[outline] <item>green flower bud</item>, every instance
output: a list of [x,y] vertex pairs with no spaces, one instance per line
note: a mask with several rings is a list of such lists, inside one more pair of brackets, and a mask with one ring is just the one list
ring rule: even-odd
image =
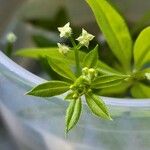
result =
[[77,99],[79,96],[78,92],[77,94],[76,92],[73,96],[74,99]]
[[88,72],[89,74],[90,79],[94,79],[96,76],[96,70],[92,68],[90,68]]
[[76,86],[75,85],[71,85],[69,88],[72,90],[75,90]]
[[83,75],[82,78],[82,83],[85,84],[89,84],[90,81],[89,81],[88,77]]
[[88,70],[90,70],[86,67],[85,66],[82,70],[82,73],[85,77],[88,73]]
[[95,74],[96,72],[97,71],[93,68],[90,68],[88,72],[90,73],[88,74]]
[[89,88],[87,92],[90,93],[93,91],[90,89]]

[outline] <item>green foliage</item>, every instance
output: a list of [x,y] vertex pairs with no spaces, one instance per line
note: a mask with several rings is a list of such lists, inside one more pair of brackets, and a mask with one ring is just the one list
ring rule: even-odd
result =
[[51,66],[53,70],[63,77],[68,79],[72,81],[76,80],[76,78],[72,71],[70,69],[68,65],[66,65],[68,64],[58,59],[49,59],[48,61],[50,66]]
[[74,92],[69,92],[65,98],[65,100],[73,100],[73,98]]
[[51,81],[44,83],[37,86],[27,93],[27,95],[32,95],[42,97],[49,97],[62,94],[63,93],[64,93],[69,90],[69,85],[70,87],[69,83],[62,81]]
[[86,55],[83,61],[83,66],[90,68],[92,67],[96,67],[98,59],[98,46],[95,47],[95,48]]
[[131,91],[131,93],[133,97],[138,98],[150,98],[150,85],[146,85],[141,83],[136,83],[132,86]]
[[[43,58],[47,60],[49,65],[55,72],[61,76],[63,81],[50,81],[39,85],[31,90],[26,94],[42,97],[49,97],[58,95],[67,92],[65,99],[70,103],[66,112],[66,133],[74,127],[77,123],[80,117],[82,108],[82,97],[84,96],[86,100],[87,105],[93,114],[100,118],[111,120],[110,114],[107,107],[103,101],[99,96],[104,95],[104,96],[109,95],[110,96],[114,95],[121,96],[131,95],[136,98],[150,98],[149,76],[150,72],[149,64],[150,62],[150,27],[148,27],[142,31],[134,44],[134,47],[132,48],[133,43],[129,32],[125,22],[121,16],[117,12],[106,0],[86,0],[93,11],[97,22],[107,41],[109,46],[116,57],[119,63],[115,65],[120,69],[117,70],[109,66],[100,60],[98,56],[98,45],[88,53],[80,51],[84,47],[88,48],[89,42],[95,37],[83,29],[81,36],[76,39],[78,41],[75,41],[72,35],[73,32],[69,22],[65,26],[59,28],[60,33],[60,37],[67,38],[72,45],[67,46],[63,44],[58,43],[59,49],[55,47],[51,48],[42,48],[24,49],[16,53],[16,55],[38,59]],[[132,64],[132,59],[134,61]]]
[[110,76],[106,75],[102,75],[104,76],[101,76],[94,80],[92,86],[94,89],[100,89],[109,87],[114,86],[115,86],[122,83],[122,82],[125,78],[125,76],[121,76],[117,75],[119,76],[113,75],[108,75]]
[[[65,62],[71,65],[75,65],[75,60],[74,51],[71,51],[65,55],[60,54],[57,47],[53,47],[51,48],[28,48],[20,49],[14,54],[17,56],[25,57],[29,58],[38,59],[36,60],[43,58],[60,59],[64,62]],[[97,65],[99,72],[101,72],[103,74],[122,74],[116,70],[113,68],[112,68],[100,60],[98,60]],[[87,54],[81,51],[79,51],[80,59],[81,64],[83,64],[82,60],[83,61],[84,60],[83,57],[84,59],[86,55]],[[84,67],[84,65],[81,66]]]
[[[38,59],[42,57],[45,58],[57,59],[61,59],[62,61],[67,63],[70,64],[75,64],[75,58],[74,53],[75,52],[71,51],[68,53],[66,54],[68,55],[63,55],[58,51],[58,47],[53,47],[49,48],[28,48],[20,49],[14,54],[17,56],[25,57],[29,58]],[[80,61],[82,61],[82,59],[85,55],[85,53],[80,51],[80,59],[81,57]]]
[[84,96],[86,97],[86,101],[89,107],[92,112],[92,113],[101,118],[112,120],[111,119],[110,115],[103,101],[97,96],[91,93],[88,93]]
[[82,106],[81,98],[77,98],[79,99],[76,99],[70,102],[70,104],[68,108],[67,107],[66,116],[66,133],[68,133],[68,131],[72,129],[76,124],[78,121],[81,114]]
[[101,95],[105,96],[118,97],[124,97],[128,91],[128,89],[131,85],[131,83],[123,80],[124,81],[122,81],[118,84],[112,86],[106,87],[108,88],[99,89],[95,90],[95,93],[98,95],[103,96]]
[[150,62],[150,26],[146,28],[140,33],[140,34],[137,39],[134,46],[134,57],[135,65],[136,69],[141,69],[143,66],[145,64],[149,62]]
[[131,63],[132,49],[132,40],[127,27],[124,20],[123,19],[109,3],[105,0],[87,0],[87,2],[93,11],[97,22],[107,41],[111,49],[126,71],[129,71]]

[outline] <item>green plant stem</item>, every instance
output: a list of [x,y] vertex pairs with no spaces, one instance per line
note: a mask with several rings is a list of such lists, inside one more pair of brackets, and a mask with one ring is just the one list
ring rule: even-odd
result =
[[5,52],[8,57],[11,57],[12,52],[13,48],[13,44],[9,42],[8,42],[6,46]]
[[76,44],[73,38],[71,36],[70,39],[74,49],[75,58],[76,66],[76,74],[78,78],[81,74],[81,70],[80,63],[79,59],[80,61],[79,56],[79,49],[80,47],[76,45]]

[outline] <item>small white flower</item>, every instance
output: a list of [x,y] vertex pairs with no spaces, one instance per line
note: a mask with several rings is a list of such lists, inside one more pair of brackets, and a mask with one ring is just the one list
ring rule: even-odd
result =
[[13,43],[17,40],[17,39],[16,35],[12,32],[11,32],[7,34],[6,38],[8,42]]
[[145,73],[146,78],[149,80],[150,80],[150,73]]
[[70,23],[68,22],[65,26],[61,27],[58,27],[58,31],[60,32],[60,37],[63,38],[61,37],[67,38],[71,36],[72,32],[72,28],[70,27]]
[[94,37],[93,35],[88,33],[86,30],[82,29],[82,33],[81,36],[80,36],[75,40],[78,40],[80,44],[86,46],[88,49],[89,43]]
[[69,52],[70,50],[68,46],[58,43],[57,43],[59,50],[59,51],[61,54],[65,54]]

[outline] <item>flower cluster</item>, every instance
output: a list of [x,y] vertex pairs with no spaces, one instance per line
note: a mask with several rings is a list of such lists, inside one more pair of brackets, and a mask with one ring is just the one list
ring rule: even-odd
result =
[[80,97],[91,90],[91,87],[90,86],[92,81],[96,78],[98,74],[96,69],[92,68],[88,68],[86,67],[82,69],[82,75],[79,77],[78,78],[70,87],[70,90],[73,92],[71,92],[73,96],[71,97],[74,99],[76,99]]
[[[82,29],[82,34],[76,39],[79,43],[80,47],[82,46],[86,46],[88,49],[89,43],[92,39],[93,41],[94,36],[93,35],[88,33],[86,30]],[[71,38],[72,34],[72,28],[70,27],[70,23],[68,22],[67,24],[62,27],[58,27],[58,31],[60,32],[60,37],[63,38]],[[65,54],[69,51],[70,48],[66,45],[58,43],[59,51],[60,53]]]

